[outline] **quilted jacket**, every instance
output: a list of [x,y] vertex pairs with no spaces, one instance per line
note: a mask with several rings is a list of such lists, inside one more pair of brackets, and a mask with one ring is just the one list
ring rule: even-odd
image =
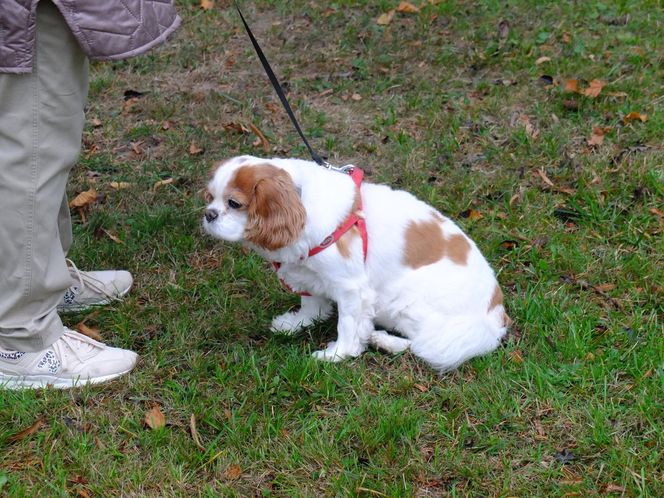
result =
[[[52,0],[62,14],[83,51],[89,58],[97,60],[108,60],[123,59],[140,54],[161,43],[179,26],[181,21],[175,10],[171,0]],[[37,0],[0,0],[0,72],[13,73],[31,73],[34,54]]]

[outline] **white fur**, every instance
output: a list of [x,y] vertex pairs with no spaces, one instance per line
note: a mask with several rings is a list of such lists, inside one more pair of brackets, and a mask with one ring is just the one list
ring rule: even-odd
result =
[[[356,187],[348,175],[328,170],[309,161],[294,159],[264,159],[242,155],[228,161],[218,168],[207,188],[214,198],[207,208],[220,210],[219,218],[210,223],[203,219],[204,229],[215,237],[232,241],[240,241],[247,216],[225,206],[222,194],[234,171],[241,166],[268,163],[286,171],[294,181],[306,212],[306,223],[298,241],[288,246],[272,251],[248,244],[268,260],[282,263],[277,275],[295,291],[307,291],[312,297],[303,296],[301,310],[277,316],[272,323],[272,331],[294,333],[330,315],[332,302],[338,307],[337,340],[313,355],[318,358],[333,361],[360,355],[370,345],[394,353],[409,349],[441,372],[452,369],[468,359],[495,350],[506,330],[503,304],[487,310],[497,284],[494,273],[474,243],[468,239],[471,248],[466,265],[455,264],[448,258],[414,269],[404,264],[405,233],[409,223],[430,220],[435,210],[409,193],[366,182],[362,184],[361,193],[369,240],[366,263],[363,257],[361,237],[351,238],[351,256],[345,259],[335,244],[313,257],[307,257],[309,249],[316,246],[346,219],[355,200]],[[457,225],[447,218],[441,223],[445,234],[463,233]]]

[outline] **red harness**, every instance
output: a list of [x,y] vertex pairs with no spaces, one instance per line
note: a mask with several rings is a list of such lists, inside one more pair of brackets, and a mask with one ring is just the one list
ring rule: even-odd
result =
[[[368,238],[365,220],[361,212],[363,208],[361,193],[361,185],[364,174],[362,170],[352,166],[349,173],[357,188],[358,198],[356,208],[350,213],[348,217],[333,233],[328,236],[317,246],[309,250],[308,257],[311,257],[321,252],[335,243],[349,230],[355,225],[358,229],[362,239],[364,260],[366,261],[368,246]],[[272,262],[273,270],[278,271],[281,266],[281,262]],[[281,281],[289,290],[293,290],[282,280]],[[301,295],[310,295],[307,293],[298,293]]]

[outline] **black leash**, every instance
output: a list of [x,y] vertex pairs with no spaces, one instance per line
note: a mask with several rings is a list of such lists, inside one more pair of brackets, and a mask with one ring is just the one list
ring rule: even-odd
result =
[[330,167],[329,163],[321,158],[312,148],[307,140],[300,127],[291,108],[280,84],[251,30],[244,17],[237,2],[238,1],[234,1],[235,6],[244,25],[246,31],[269,79],[282,104],[295,128],[306,146],[311,156],[316,163],[322,166]]

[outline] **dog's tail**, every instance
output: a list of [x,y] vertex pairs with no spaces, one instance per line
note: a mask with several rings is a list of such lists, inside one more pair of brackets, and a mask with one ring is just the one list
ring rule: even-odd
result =
[[489,353],[498,347],[503,336],[507,330],[508,320],[502,309],[483,316],[471,316],[467,315],[450,317],[443,322],[429,323],[413,338],[409,349],[417,356],[421,358],[441,373],[456,368],[466,360]]

